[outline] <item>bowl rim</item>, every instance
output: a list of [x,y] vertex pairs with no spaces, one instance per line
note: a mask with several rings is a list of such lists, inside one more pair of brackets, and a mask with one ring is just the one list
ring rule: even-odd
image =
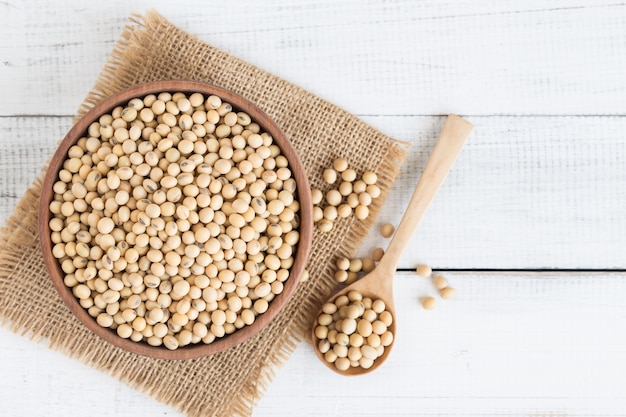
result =
[[[59,144],[49,164],[42,184],[38,215],[38,231],[44,260],[54,285],[61,298],[75,316],[90,330],[101,338],[115,346],[134,353],[158,359],[193,359],[218,353],[235,346],[256,335],[272,321],[285,306],[295,291],[308,259],[312,243],[313,229],[313,220],[310,188],[306,172],[296,152],[287,136],[271,118],[257,106],[242,96],[220,87],[200,82],[180,80],[168,80],[151,82],[136,85],[112,95],[106,98],[92,108],[74,124]],[[52,246],[49,224],[51,216],[49,205],[53,197],[53,185],[58,179],[58,173],[67,157],[68,150],[82,137],[86,136],[88,126],[102,115],[110,112],[117,106],[124,105],[132,98],[142,98],[150,94],[157,94],[162,92],[201,93],[206,96],[216,95],[233,106],[236,110],[246,112],[264,131],[269,132],[287,159],[297,186],[297,197],[300,204],[300,236],[289,277],[284,283],[283,291],[272,300],[267,311],[257,316],[254,323],[216,340],[209,344],[200,343],[183,347],[175,350],[169,350],[163,346],[152,346],[145,342],[137,342],[119,337],[114,329],[101,327],[79,302],[63,279],[65,274],[56,258],[52,254]]]

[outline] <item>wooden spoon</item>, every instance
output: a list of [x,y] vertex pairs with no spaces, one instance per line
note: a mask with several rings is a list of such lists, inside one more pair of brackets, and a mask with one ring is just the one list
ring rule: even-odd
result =
[[342,375],[350,376],[366,374],[375,370],[386,360],[396,339],[396,318],[392,287],[393,280],[396,268],[402,253],[426,211],[458,156],[466,140],[473,128],[472,124],[456,115],[450,115],[447,119],[437,142],[425,167],[401,221],[383,257],[374,270],[362,278],[331,297],[327,302],[333,302],[338,297],[354,290],[358,291],[365,297],[384,300],[387,310],[393,315],[393,322],[389,329],[394,336],[392,344],[386,347],[382,356],[378,357],[370,368],[351,367],[344,371],[338,370],[334,364],[327,362],[319,349],[319,340],[315,335],[316,322],[313,326],[311,338],[314,350],[319,359],[329,368]]

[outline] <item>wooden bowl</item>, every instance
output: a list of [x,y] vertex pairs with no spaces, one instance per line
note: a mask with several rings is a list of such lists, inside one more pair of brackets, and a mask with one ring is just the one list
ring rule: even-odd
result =
[[[81,322],[100,337],[116,346],[135,353],[162,359],[190,359],[218,353],[239,344],[261,331],[284,307],[295,290],[305,266],[311,246],[313,225],[311,195],[306,172],[288,139],[276,124],[260,109],[244,98],[229,91],[208,84],[186,81],[159,81],[135,86],[109,97],[94,107],[72,127],[60,144],[52,159],[43,183],[40,201],[38,229],[45,263],[50,273],[54,285],[65,303]],[[119,337],[114,329],[101,327],[79,303],[69,287],[64,284],[64,274],[59,263],[52,253],[51,233],[49,223],[51,216],[49,205],[53,198],[53,185],[58,179],[58,175],[69,150],[81,137],[85,136],[89,125],[98,120],[101,115],[109,113],[116,107],[126,105],[130,99],[160,92],[202,93],[205,97],[209,95],[216,95],[232,105],[236,111],[244,111],[266,132],[272,135],[275,143],[280,147],[283,155],[288,159],[292,173],[297,185],[297,198],[300,203],[300,239],[294,254],[294,262],[290,270],[290,276],[284,283],[283,291],[270,302],[268,310],[257,317],[253,324],[242,328],[229,335],[216,339],[212,344],[191,344],[172,351],[162,346],[155,347],[143,342],[137,342]]]

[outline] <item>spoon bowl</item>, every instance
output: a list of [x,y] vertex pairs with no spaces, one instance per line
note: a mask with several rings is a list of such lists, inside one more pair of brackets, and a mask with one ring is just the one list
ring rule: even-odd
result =
[[[356,367],[350,367],[346,370],[340,370],[333,364],[326,361],[319,348],[319,340],[315,334],[315,323],[312,327],[311,339],[313,343],[313,348],[318,358],[330,369],[344,376],[351,376],[362,375],[374,371],[387,359],[396,339],[396,317],[393,293],[393,280],[396,268],[402,253],[422,218],[457,158],[467,138],[473,129],[473,125],[460,117],[455,115],[450,115],[446,121],[435,146],[421,176],[400,223],[384,255],[375,269],[361,279],[343,289],[329,298],[326,303],[333,302],[339,297],[351,291],[358,291],[365,297],[382,300],[394,319],[388,329],[394,336],[391,344],[385,348],[381,356],[374,360],[374,364],[370,368]],[[316,316],[316,321],[321,313],[321,309]]]
[[315,335],[314,330],[316,326],[313,326],[312,338],[315,352],[318,358],[332,370],[346,376],[356,376],[371,372],[380,366],[385,361],[391,350],[395,342],[396,328],[396,316],[393,295],[392,283],[393,273],[381,268],[377,268],[351,285],[347,286],[325,302],[333,303],[339,297],[347,294],[351,291],[357,291],[365,297],[369,297],[373,300],[379,299],[385,302],[385,309],[391,313],[393,320],[388,329],[394,336],[391,344],[385,347],[383,354],[375,360],[373,364],[370,368],[356,367],[351,367],[344,371],[339,370],[332,364],[326,361],[323,354],[319,349],[319,340]]

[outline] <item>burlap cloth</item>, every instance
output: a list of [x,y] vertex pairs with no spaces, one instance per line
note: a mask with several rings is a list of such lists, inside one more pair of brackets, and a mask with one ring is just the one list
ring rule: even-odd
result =
[[37,234],[37,210],[40,187],[39,180],[28,190],[1,231],[0,242],[0,321],[18,333],[49,342],[50,346],[109,374],[190,416],[248,416],[279,365],[287,360],[311,322],[316,310],[333,285],[333,266],[336,256],[353,254],[370,227],[398,173],[405,153],[397,143],[352,115],[302,89],[211,46],[171,24],[155,12],[148,12],[145,16],[132,18],[93,89],[79,110],[82,115],[93,105],[109,95],[136,84],[155,80],[186,79],[212,83],[248,98],[271,116],[291,139],[308,173],[312,187],[327,189],[320,174],[338,156],[346,157],[358,173],[370,168],[377,173],[383,194],[373,204],[370,217],[363,223],[352,218],[336,222],[331,233],[315,232],[308,268],[311,278],[300,286],[288,305],[272,323],[255,337],[236,347],[211,357],[182,361],[157,360],[126,352],[105,342],[93,334],[73,316],[55,291],[44,265]]

